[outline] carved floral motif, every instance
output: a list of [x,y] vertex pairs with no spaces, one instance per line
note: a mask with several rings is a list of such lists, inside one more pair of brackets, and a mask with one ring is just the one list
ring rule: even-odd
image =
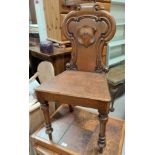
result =
[[84,26],[80,28],[79,28],[77,32],[77,39],[79,43],[87,48],[95,42],[95,32],[96,32],[95,28],[88,26]]

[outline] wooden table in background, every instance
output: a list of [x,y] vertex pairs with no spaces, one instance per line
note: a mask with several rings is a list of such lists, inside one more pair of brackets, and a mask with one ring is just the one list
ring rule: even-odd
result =
[[32,69],[32,74],[33,74],[37,71],[37,67],[40,62],[43,61],[48,61],[52,63],[54,67],[55,71],[55,75],[57,75],[61,73],[65,70],[66,63],[70,61],[71,55],[71,47],[67,48],[56,48],[55,46],[54,51],[54,52],[50,54],[46,54],[41,52],[39,46],[30,46],[29,51],[30,64]]
[[[48,140],[48,136],[45,132],[45,127],[42,127],[39,129],[31,136],[34,147],[37,154],[38,155],[93,155],[98,155],[98,151],[97,150],[98,146],[97,143],[99,128],[99,123],[97,114],[92,113],[84,110],[82,110],[78,107],[74,107],[74,112],[72,113],[69,112],[68,105],[62,105],[54,114],[52,118],[53,136],[53,143]],[[105,150],[104,150],[102,155],[121,155],[124,138],[124,121],[119,119],[109,118],[106,131],[107,143]]]

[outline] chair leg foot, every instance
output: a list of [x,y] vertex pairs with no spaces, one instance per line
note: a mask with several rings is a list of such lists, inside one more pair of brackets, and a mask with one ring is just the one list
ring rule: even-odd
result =
[[99,147],[99,153],[103,153],[103,147]]
[[99,153],[103,153],[103,149],[105,148],[106,144],[106,142],[105,137],[101,137],[99,136],[98,144],[99,152]]
[[99,153],[102,153],[104,148],[105,148],[106,144],[106,138],[105,134],[106,128],[106,124],[108,119],[108,115],[107,114],[103,114],[99,112],[99,117],[100,125],[100,129],[99,133],[100,131],[99,136],[98,143],[99,149]]
[[50,133],[49,135],[48,133],[49,141],[52,141],[52,133]]
[[112,112],[114,112],[115,108],[114,109],[113,104],[109,111]]
[[73,105],[69,105],[69,111],[72,112],[74,111],[73,107],[71,106]]

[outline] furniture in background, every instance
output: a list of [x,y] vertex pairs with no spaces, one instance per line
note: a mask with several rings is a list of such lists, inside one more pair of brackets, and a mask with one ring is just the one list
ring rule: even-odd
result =
[[[34,10],[36,14],[37,23],[39,28],[39,33],[40,41],[44,41],[47,39],[51,40],[57,43],[61,46],[66,46],[69,42],[69,41],[64,35],[61,29],[62,22],[64,18],[70,11],[75,9],[75,7],[74,7],[70,4],[68,2],[76,3],[86,2],[85,0],[71,0],[73,1],[67,0],[44,0],[37,1],[37,0],[32,2],[29,4],[33,6],[31,7],[30,5],[30,11],[30,15],[34,16]],[[108,11],[109,12],[110,10],[111,0],[96,0],[96,3],[94,4],[98,4],[100,8],[100,9],[104,9]],[[102,58],[104,63],[106,63],[106,53],[107,47],[105,44],[102,54]],[[93,2],[93,0],[88,0],[88,2]],[[90,5],[90,3],[86,4],[89,5]],[[31,9],[32,7],[34,8],[32,9]]]
[[71,50],[70,46],[69,48],[60,48],[54,47],[54,49],[53,53],[49,54],[42,53],[40,50],[39,44],[38,46],[30,46],[29,51],[29,56],[30,64],[32,71],[33,74],[37,71],[37,67],[40,62],[44,61],[48,61],[52,63],[54,67],[55,73],[55,75],[57,75],[61,73],[65,70],[66,63],[69,62],[69,61],[71,57]]
[[[45,62],[41,62],[38,66],[37,71],[29,80],[29,89],[30,87],[29,94],[29,135],[30,135],[36,131],[43,123],[44,121],[44,117],[41,110],[40,109],[40,104],[36,98],[35,95],[35,88],[39,86],[39,84],[36,80],[37,76],[39,79],[40,83],[42,83],[53,78],[54,74],[54,70],[53,65],[49,62],[43,61]],[[55,110],[55,104],[53,103],[51,103],[50,106],[49,114],[52,115],[52,114]],[[30,154],[33,155],[34,155],[33,145],[32,144],[30,140]]]
[[114,106],[113,108],[115,98],[121,95],[125,92],[125,0],[112,0],[111,3],[110,11],[111,15],[115,18],[116,22],[116,32],[113,38],[108,44],[107,48],[106,61],[106,66],[109,67],[109,72],[107,76],[108,80],[108,82],[112,99],[111,107],[110,109],[113,113],[114,109]]
[[[71,0],[73,1],[61,0],[44,0],[44,4],[43,2],[44,7],[44,11],[46,24],[47,34],[48,39],[61,43],[64,42],[69,41],[65,36],[63,33],[61,26],[62,26],[62,23],[66,15],[71,11],[75,9],[75,8],[71,6],[76,4],[74,3],[80,3],[83,1],[81,0],[77,1]],[[110,0],[97,0],[96,4],[98,4],[101,8],[105,8],[109,13],[110,9]],[[85,1],[84,1],[85,3],[87,2]]]
[[[37,67],[40,62],[44,61],[48,61],[52,63],[54,67],[55,73],[55,75],[57,75],[61,73],[66,70],[66,63],[68,63],[70,61],[72,48],[71,47],[63,48],[54,47],[54,49],[53,53],[49,54],[42,53],[40,50],[40,49],[39,45],[34,45],[36,46],[30,46],[29,48],[29,52],[30,68],[30,77],[37,71]],[[103,64],[106,64],[106,48],[103,49],[105,49],[103,53],[102,54],[102,60]]]
[[124,62],[121,63],[116,65],[109,69],[109,72],[107,73],[107,77],[109,88],[109,89],[111,96],[111,100],[112,98],[110,110],[112,113],[114,110],[114,103],[115,99],[125,93],[125,66]]
[[102,63],[102,51],[107,42],[112,39],[115,33],[116,27],[114,18],[106,11],[95,5],[86,6],[84,5],[79,5],[77,11],[72,11],[65,17],[62,28],[63,28],[65,36],[71,41],[72,47],[72,55],[70,63],[67,64],[67,70],[55,77],[50,81],[44,83],[36,89],[36,94],[38,99],[41,104],[41,108],[44,114],[46,131],[50,140],[52,141],[52,128],[49,113],[49,106],[48,101],[52,101],[51,100],[59,102],[61,104],[69,104],[70,110],[72,112],[72,105],[76,105],[98,109],[99,114],[100,128],[98,142],[99,148],[99,152],[101,153],[106,144],[106,138],[105,133],[107,120],[110,107],[110,103],[111,99],[110,95],[107,81],[105,73],[107,70]]
[[44,61],[40,63],[37,68],[37,72],[29,79],[29,83],[30,82],[38,77],[40,82],[41,83],[46,82],[48,80],[52,79],[55,75],[54,71],[54,67],[53,67],[52,63],[51,63],[47,61]]
[[[29,111],[29,135],[31,136],[44,122],[44,117],[41,110],[40,109],[40,104],[41,103],[37,102],[35,104],[30,106]],[[35,155],[34,150],[33,144],[32,143],[30,139],[30,146],[29,144],[30,149],[29,147],[30,151],[30,155]],[[54,104],[50,104],[50,112],[49,110],[50,117],[52,115],[55,110]]]
[[35,7],[34,4],[34,0],[29,0],[29,19],[30,17],[29,22],[32,24],[37,24],[36,13]]
[[40,44],[39,33],[39,31],[38,24],[30,24],[29,27],[29,46],[35,46]]
[[106,65],[109,67],[115,66],[123,61],[125,61],[125,1],[123,0],[112,0],[111,2],[111,6],[110,11],[111,15],[115,18],[116,22],[116,33],[112,40],[108,43],[107,50]]

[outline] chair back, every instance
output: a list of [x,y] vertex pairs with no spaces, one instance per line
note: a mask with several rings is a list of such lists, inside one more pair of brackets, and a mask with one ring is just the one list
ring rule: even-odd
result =
[[67,69],[74,70],[94,72],[105,72],[104,67],[102,61],[102,52],[104,47],[107,43],[108,41],[112,39],[115,33],[116,29],[116,24],[114,18],[107,11],[99,9],[98,5],[88,6],[80,5],[76,11],[71,11],[65,18],[62,25],[62,28],[66,37],[71,41],[72,47],[72,55],[70,63],[67,65]]

